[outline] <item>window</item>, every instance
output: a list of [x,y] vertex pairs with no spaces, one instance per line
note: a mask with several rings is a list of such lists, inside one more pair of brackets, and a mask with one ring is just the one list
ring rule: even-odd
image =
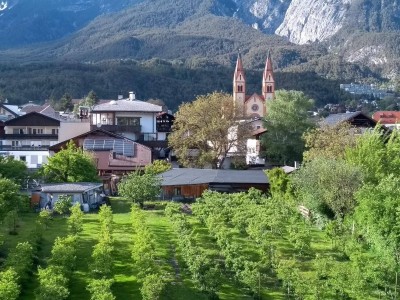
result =
[[181,187],[175,187],[174,190],[174,195],[178,196],[181,195]]
[[52,129],[52,134],[54,135],[58,134],[58,129]]
[[32,129],[32,134],[43,134],[43,129],[39,129],[36,128]]
[[13,134],[24,134],[24,130],[21,128],[13,128]]
[[243,87],[244,86],[240,85],[238,87],[238,92],[243,92]]
[[253,104],[251,108],[253,111],[258,111],[259,107],[257,104]]
[[12,141],[12,147],[20,147],[21,146],[21,142],[19,141]]
[[119,117],[117,120],[117,124],[123,126],[139,126],[140,124],[140,118],[138,117]]
[[19,157],[20,161],[22,161],[26,162],[26,156],[21,156]]
[[267,93],[272,93],[272,86],[268,85],[267,88]]

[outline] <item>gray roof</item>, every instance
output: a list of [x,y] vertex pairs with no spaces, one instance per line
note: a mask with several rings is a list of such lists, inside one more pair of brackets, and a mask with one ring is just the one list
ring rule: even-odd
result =
[[78,182],[80,183],[64,183],[42,184],[41,186],[41,190],[42,192],[51,193],[81,193],[92,190],[96,188],[102,187],[102,183],[82,182]]
[[323,125],[334,126],[344,122],[348,121],[362,113],[360,111],[356,111],[358,112],[344,113],[332,114],[326,117],[321,123]]
[[14,113],[14,114],[18,116],[18,115],[22,114],[21,113],[18,106],[16,105],[12,105],[4,104],[4,108],[5,107],[10,111]]
[[113,100],[106,103],[101,104],[94,106],[92,111],[95,112],[119,111],[128,112],[162,112],[162,107],[158,105],[153,104],[138,100],[122,99],[124,100]]
[[231,184],[265,184],[269,183],[268,177],[263,170],[231,170],[209,169],[180,168],[179,168],[175,169],[172,169],[161,174],[160,175],[162,179],[162,186],[181,185],[204,184],[216,183]]

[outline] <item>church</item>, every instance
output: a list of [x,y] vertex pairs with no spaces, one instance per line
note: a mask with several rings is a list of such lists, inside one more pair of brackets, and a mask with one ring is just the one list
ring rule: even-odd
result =
[[270,52],[268,52],[262,79],[262,89],[261,94],[255,93],[251,95],[246,95],[246,78],[240,52],[238,55],[233,81],[233,102],[240,107],[243,107],[244,116],[254,119],[259,119],[265,117],[267,110],[267,102],[273,100],[275,91],[275,82],[274,80],[272,62]]

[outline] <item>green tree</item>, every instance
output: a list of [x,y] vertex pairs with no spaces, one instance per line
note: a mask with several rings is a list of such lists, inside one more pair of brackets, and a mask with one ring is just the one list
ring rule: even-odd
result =
[[17,300],[20,293],[20,287],[18,284],[18,278],[17,274],[12,268],[8,268],[7,270],[0,272],[0,300]]
[[62,300],[67,298],[69,294],[68,285],[68,280],[62,272],[62,268],[55,266],[50,265],[49,267],[45,268],[38,268],[38,273],[39,287],[37,291],[36,299],[41,300]]
[[265,119],[264,125],[267,131],[262,137],[262,142],[266,149],[267,158],[273,162],[287,164],[302,160],[303,153],[305,146],[304,140],[302,139],[303,133],[310,129],[315,125],[309,120],[308,112],[313,106],[313,101],[305,96],[302,92],[281,90],[277,92],[274,100],[269,102],[267,108],[268,113]]
[[86,182],[99,181],[97,173],[96,165],[92,156],[87,152],[77,147],[72,140],[67,145],[67,147],[48,159],[48,163],[43,166],[40,170],[40,174],[46,178],[48,182]]
[[72,112],[74,108],[72,101],[72,97],[67,93],[65,93],[61,98],[59,101],[58,107],[60,111],[64,111],[65,112],[67,111]]
[[10,179],[19,184],[22,185],[23,181],[27,176],[27,167],[25,162],[23,161],[16,160],[12,157],[10,156],[6,157],[0,156],[0,175],[6,178]]
[[90,300],[115,300],[115,295],[114,297],[111,290],[111,286],[114,280],[102,278],[104,279],[95,279],[90,282],[88,287],[89,293],[90,291],[91,296]]
[[323,125],[320,127],[306,131],[303,136],[305,143],[306,150],[303,154],[304,161],[309,161],[313,159],[323,157],[333,159],[340,158],[344,158],[346,148],[351,148],[355,146],[357,137],[356,130],[348,123],[344,122],[336,126]]
[[357,166],[361,169],[364,175],[364,179],[366,183],[372,183],[377,184],[383,178],[391,174],[396,176],[400,176],[400,158],[398,154],[400,150],[400,132],[397,130],[392,131],[389,136],[382,128],[378,126],[372,131],[365,132],[363,135],[358,138],[355,147],[347,148],[345,157],[348,162]]
[[165,286],[165,283],[161,274],[149,274],[144,278],[142,286],[140,290],[141,291],[142,299],[145,300],[156,300],[160,299],[161,294]]
[[171,169],[172,167],[171,163],[168,162],[164,160],[155,160],[153,163],[145,166],[145,173],[158,174],[160,174],[167,171]]
[[149,173],[140,174],[139,172],[132,172],[126,176],[122,178],[122,179],[118,186],[118,190],[120,195],[135,203],[138,203],[143,208],[144,201],[148,201],[155,200],[157,196],[161,193],[161,179],[157,176],[155,174]]
[[81,209],[80,204],[76,204],[69,208],[71,213],[67,221],[69,228],[70,232],[75,235],[79,233],[83,230],[83,218],[84,214]]
[[246,145],[246,141],[251,129],[245,122],[241,123],[237,120],[243,117],[243,108],[235,106],[231,95],[214,92],[214,93],[197,97],[195,101],[182,104],[177,112],[173,127],[173,132],[168,136],[169,144],[173,149],[177,155],[181,163],[186,166],[201,166],[210,165],[214,168],[221,167],[225,159],[230,151],[234,151],[239,153],[243,153]]
[[92,107],[96,104],[98,103],[99,99],[95,92],[92,89],[85,98],[83,103],[82,104],[82,105]]
[[304,205],[315,213],[319,213],[330,217],[334,216],[339,219],[352,212],[356,206],[355,193],[361,186],[362,180],[362,172],[358,167],[350,164],[343,160],[339,160],[322,158],[318,158],[307,163],[299,170],[295,173],[292,179],[300,204]]
[[19,206],[21,200],[21,196],[19,192],[19,186],[11,180],[9,179],[0,177],[0,220],[2,220],[7,213],[12,210]]
[[10,234],[16,235],[17,233],[18,219],[18,214],[17,210],[13,209],[7,213],[5,219],[4,217],[4,222],[6,223],[8,227],[9,233]]
[[64,215],[68,213],[69,212],[72,205],[72,196],[70,195],[60,195],[54,205],[54,211],[61,215]]

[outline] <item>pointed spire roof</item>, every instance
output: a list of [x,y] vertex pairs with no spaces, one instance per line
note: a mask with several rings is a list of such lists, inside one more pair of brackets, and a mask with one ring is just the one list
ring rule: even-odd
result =
[[272,61],[270,53],[270,50],[268,50],[267,58],[266,60],[264,72],[264,79],[265,79],[268,73],[272,73],[273,72]]
[[240,51],[239,50],[238,55],[236,65],[234,76],[234,79],[238,79],[237,78],[239,74],[240,72],[244,78],[244,71],[243,66],[242,59]]

